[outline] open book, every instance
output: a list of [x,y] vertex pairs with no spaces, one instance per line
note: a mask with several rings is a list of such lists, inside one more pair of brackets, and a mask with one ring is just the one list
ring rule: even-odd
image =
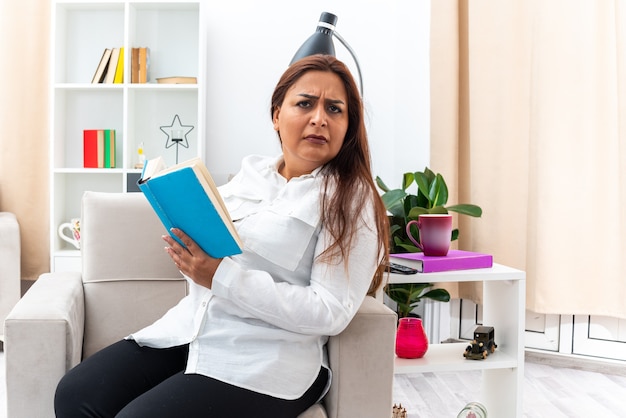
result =
[[215,258],[220,258],[242,253],[242,243],[223,201],[208,170],[200,158],[195,158],[167,168],[162,156],[146,161],[141,177],[137,183],[139,188],[144,194],[168,232],[175,240],[184,245],[170,230],[174,227],[182,230],[194,240],[206,253]]

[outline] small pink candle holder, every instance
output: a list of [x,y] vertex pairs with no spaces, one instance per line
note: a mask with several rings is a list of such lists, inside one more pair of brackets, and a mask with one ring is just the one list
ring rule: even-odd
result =
[[405,317],[400,319],[396,336],[395,352],[398,357],[411,359],[412,358],[420,358],[424,356],[428,349],[429,342],[423,326],[421,318],[411,317]]

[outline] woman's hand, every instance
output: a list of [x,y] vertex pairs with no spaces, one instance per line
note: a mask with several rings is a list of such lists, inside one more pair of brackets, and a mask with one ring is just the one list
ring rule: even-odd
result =
[[172,232],[185,244],[186,248],[181,245],[169,235],[163,235],[162,238],[169,246],[164,249],[169,255],[179,270],[197,284],[211,289],[213,277],[222,259],[212,258],[207,254],[186,234],[181,230],[177,228],[172,228]]

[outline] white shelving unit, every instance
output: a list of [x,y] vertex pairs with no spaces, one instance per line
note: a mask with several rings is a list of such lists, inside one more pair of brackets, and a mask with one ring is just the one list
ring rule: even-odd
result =
[[[492,268],[409,275],[390,274],[389,283],[434,283],[483,281],[483,325],[494,326],[497,350],[485,360],[467,360],[462,355],[468,343],[430,344],[425,356],[420,359],[406,359],[396,358],[395,373],[417,373],[482,370],[481,399],[475,399],[486,406],[489,416],[500,417],[522,417],[524,369],[525,276],[525,272],[495,263]],[[411,261],[402,259],[402,264],[411,265]]]
[[[164,148],[168,137],[158,128],[171,125],[177,114],[182,124],[194,126],[187,136],[189,148],[179,147],[179,162],[195,156],[204,157],[206,85],[206,31],[203,16],[205,3],[198,1],[74,1],[52,0],[51,40],[50,169],[51,271],[80,270],[80,252],[58,237],[57,229],[60,224],[80,216],[82,195],[85,191],[124,192],[136,191],[135,183],[142,171],[135,168],[138,158],[137,149],[141,143],[147,159],[162,155],[170,165],[175,163],[176,147]],[[83,133],[84,129],[116,129],[116,168],[83,169]],[[124,82],[120,84],[90,84],[104,48],[124,47]],[[148,84],[131,84],[131,51],[133,47],[149,47]],[[198,84],[156,84],[156,77],[189,76],[197,77]]]

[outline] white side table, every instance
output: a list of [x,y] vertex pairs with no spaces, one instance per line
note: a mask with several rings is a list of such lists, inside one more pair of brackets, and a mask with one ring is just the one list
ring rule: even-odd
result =
[[[425,356],[420,359],[406,359],[396,358],[395,373],[417,373],[447,371],[463,371],[482,370],[480,399],[475,399],[486,406],[489,416],[500,417],[522,417],[524,372],[525,286],[526,272],[495,263],[492,268],[454,271],[410,275],[390,274],[389,283],[435,283],[483,281],[483,324],[494,327],[497,351],[484,360],[467,360],[462,355],[468,343],[431,344]],[[410,266],[413,262],[404,259],[396,262]]]

